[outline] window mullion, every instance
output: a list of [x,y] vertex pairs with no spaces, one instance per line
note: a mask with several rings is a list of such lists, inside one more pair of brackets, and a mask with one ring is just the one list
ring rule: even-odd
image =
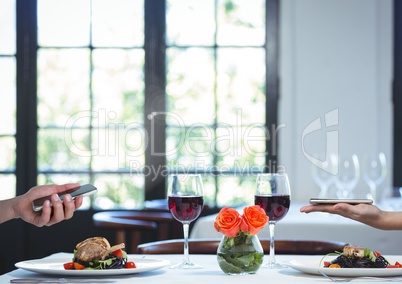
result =
[[278,118],[279,81],[278,74],[278,35],[279,27],[278,29],[279,1],[277,0],[266,0],[266,47],[265,45],[266,53],[266,100],[266,125],[269,135],[266,140],[266,161],[267,169],[275,170],[278,158],[278,148],[277,150],[278,142],[278,138],[275,130],[277,126]]
[[166,162],[166,148],[165,144],[166,138],[166,127],[165,114],[166,110],[165,103],[166,69],[165,56],[166,52],[165,35],[166,18],[165,1],[154,0],[145,1],[145,41],[144,45],[145,51],[145,92],[144,121],[145,129],[148,134],[148,138],[145,157],[146,161],[145,178],[145,199],[148,200],[152,199],[165,198],[165,176],[160,172],[164,169]]
[[37,183],[37,112],[36,108],[37,104],[37,95],[36,91],[37,83],[36,79],[37,73],[36,63],[37,45],[37,17],[36,13],[37,7],[37,0],[17,0],[16,4],[17,14],[17,72],[17,132],[16,136],[17,152],[16,166],[17,186],[17,194],[21,194]]

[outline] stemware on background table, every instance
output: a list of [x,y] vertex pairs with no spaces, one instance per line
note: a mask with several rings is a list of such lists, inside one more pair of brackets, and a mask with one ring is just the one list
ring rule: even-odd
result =
[[363,163],[362,167],[364,179],[369,187],[369,192],[366,197],[372,199],[376,203],[381,200],[382,194],[378,190],[379,185],[384,182],[387,172],[387,167],[386,158],[384,153],[381,152],[376,155],[365,155],[363,159]]
[[312,174],[314,182],[320,187],[320,191],[318,197],[321,198],[329,198],[329,190],[330,186],[334,183],[335,179],[335,174],[337,171],[338,164],[337,163],[338,160],[336,155],[330,154],[326,157],[322,155],[317,154],[313,156],[319,161],[318,165],[312,163]]
[[336,176],[335,183],[337,187],[337,197],[344,199],[350,198],[354,198],[354,190],[358,183],[360,178],[360,164],[357,155],[354,154],[350,156],[338,156],[338,164],[339,166],[338,175]]
[[[332,194],[330,190],[334,183],[336,190],[335,196],[342,199],[361,198],[371,199],[377,204],[390,193],[386,191],[379,191],[379,187],[385,180],[388,170],[386,157],[383,151],[375,154],[364,154],[360,156],[354,154],[350,155],[328,154],[315,154],[314,156],[317,162],[311,164],[311,172],[313,180],[319,187],[320,191],[318,195],[319,198],[331,198]],[[355,192],[360,181],[361,176],[363,180],[362,189]]]
[[168,176],[168,193],[167,191],[169,209],[175,219],[183,224],[184,240],[184,257],[183,262],[172,266],[171,268],[184,269],[193,269],[202,268],[202,266],[192,263],[189,258],[188,242],[189,228],[189,224],[193,221],[197,219],[201,212],[203,207],[203,185],[201,175],[197,174],[172,174]]
[[286,216],[290,206],[290,187],[287,174],[271,173],[266,174],[259,174],[257,178],[255,194],[255,205],[258,205],[264,209],[269,218],[270,244],[270,249],[269,262],[264,266],[271,268],[283,267],[275,261],[275,256],[274,235],[276,223]]

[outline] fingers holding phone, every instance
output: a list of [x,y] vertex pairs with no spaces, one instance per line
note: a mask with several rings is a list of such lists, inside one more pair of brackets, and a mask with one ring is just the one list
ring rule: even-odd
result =
[[95,193],[97,190],[93,185],[83,186],[82,187],[77,183],[69,183],[71,184],[58,185],[54,184],[48,185],[41,185],[33,187],[24,194],[15,197],[7,200],[0,201],[0,223],[13,219],[21,219],[26,222],[34,225],[38,227],[49,226],[62,220],[71,218],[75,210],[81,206],[83,199],[82,195]]
[[[32,205],[34,211],[38,211],[42,210],[42,207],[45,201],[48,200],[50,201],[52,206],[59,206],[59,204],[63,206],[62,202],[66,201],[66,205],[71,206],[68,204],[72,203],[77,209],[82,203],[82,197],[78,196],[84,196],[93,194],[97,192],[97,188],[89,183],[85,185],[76,187],[57,193],[59,194],[54,194],[40,198],[34,200]],[[73,200],[76,199],[74,204]],[[66,198],[69,200],[64,200]],[[75,198],[80,197],[77,199]]]
[[54,211],[54,216],[59,213],[60,215],[56,217],[58,217],[62,219],[69,219],[73,217],[74,211],[80,207],[82,205],[83,195],[79,195],[74,198],[69,194],[65,194],[63,197],[63,201],[58,201],[62,203],[62,205],[60,213],[56,211],[56,207]]
[[88,185],[81,186],[68,191],[57,194],[52,194],[51,198],[53,206],[53,213],[50,220],[46,225],[49,226],[62,221],[63,220],[71,219],[76,209],[78,209],[82,204],[83,198],[84,196],[93,194],[98,191],[93,185],[87,184]]
[[[48,223],[47,226],[54,225],[52,224],[57,223],[65,219],[70,219],[72,216],[75,209],[74,201],[73,203],[72,200],[71,196],[67,195],[64,196],[64,200],[62,201],[57,194],[53,194],[51,197],[51,203],[53,208],[53,212],[52,213],[51,218]],[[73,207],[74,209],[71,208]]]

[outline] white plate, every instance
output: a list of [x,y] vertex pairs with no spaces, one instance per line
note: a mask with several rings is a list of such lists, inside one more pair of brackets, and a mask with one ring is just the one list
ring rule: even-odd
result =
[[[402,276],[402,268],[327,268],[323,267],[323,263],[319,264],[323,257],[318,257],[316,258],[311,258],[292,260],[286,261],[284,264],[292,268],[305,273],[312,274],[320,275],[319,272],[320,271],[330,276],[357,277],[371,276],[374,277],[401,276]],[[393,265],[396,261],[402,262],[402,256],[397,256],[387,257],[383,256]],[[333,259],[334,257],[330,258]]]
[[121,269],[95,270],[64,270],[63,264],[71,261],[71,258],[50,258],[30,260],[19,262],[14,265],[18,268],[30,271],[45,274],[59,275],[72,276],[104,276],[133,274],[138,273],[156,270],[167,266],[171,263],[169,260],[149,258],[136,258],[128,257],[128,261],[133,261],[137,268]]

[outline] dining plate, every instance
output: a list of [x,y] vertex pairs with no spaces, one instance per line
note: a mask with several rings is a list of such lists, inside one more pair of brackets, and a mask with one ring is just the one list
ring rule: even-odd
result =
[[[329,276],[356,277],[361,277],[368,276],[377,277],[398,276],[402,276],[402,268],[329,268],[323,267],[322,261],[322,257],[318,257],[316,258],[309,258],[293,260],[287,260],[284,264],[294,269],[305,273],[312,274],[320,275],[319,270]],[[385,257],[392,265],[397,261],[402,262],[402,256],[393,256],[391,257]]]
[[171,263],[169,260],[150,258],[131,258],[129,257],[128,261],[134,261],[136,268],[113,269],[101,270],[64,270],[63,264],[71,261],[71,258],[51,258],[28,260],[19,262],[14,265],[17,267],[29,271],[38,273],[55,275],[74,276],[106,276],[121,275],[132,274],[151,271],[155,270],[160,269],[167,266]]

